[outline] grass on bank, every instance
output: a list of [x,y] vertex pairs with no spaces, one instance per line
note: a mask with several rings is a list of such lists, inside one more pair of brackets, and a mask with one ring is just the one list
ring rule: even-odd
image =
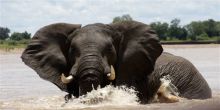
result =
[[171,38],[169,37],[165,40],[161,40],[161,42],[187,42],[196,41],[194,42],[198,41],[196,42],[205,41],[220,41],[220,36],[210,37],[202,37],[198,36],[197,35],[196,40],[193,40],[189,38],[185,39],[187,40],[182,40],[175,38]]
[[[29,42],[31,40],[24,40],[26,39],[18,41],[12,40],[0,40],[0,49],[3,50],[9,51],[17,48],[19,49],[21,48],[25,48]],[[217,37],[197,37],[197,41],[196,39],[195,42],[206,41],[215,41],[220,42],[220,36],[215,36]],[[180,40],[175,38],[167,38],[167,40],[161,40],[161,42],[177,42],[181,43],[182,41],[182,43],[186,42],[190,42],[194,40],[188,39],[184,40]]]
[[8,51],[18,48],[18,49],[23,48],[25,48],[27,45],[29,41],[30,40],[22,40],[18,41],[12,40],[0,40],[0,49]]

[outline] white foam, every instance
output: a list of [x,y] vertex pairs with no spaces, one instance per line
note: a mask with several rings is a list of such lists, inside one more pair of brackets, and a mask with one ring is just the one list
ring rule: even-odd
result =
[[171,83],[172,79],[170,75],[165,75],[167,76],[164,76],[160,79],[161,83],[161,85],[164,85],[167,89],[166,93],[167,92],[170,92],[167,94],[172,94],[176,96],[179,96],[179,92],[175,85]]
[[[85,95],[78,98],[74,98],[70,101],[67,103],[65,103],[63,95],[50,96],[42,97],[29,98],[4,102],[0,104],[4,109],[4,107],[8,108],[13,107],[13,108],[26,109],[30,108],[37,109],[75,109],[88,108],[95,107],[112,106],[116,107],[117,106],[121,107],[122,106],[139,106],[138,97],[137,98],[137,93],[133,88],[129,88],[125,86],[121,86],[115,87],[111,85],[109,85],[103,88],[98,88],[97,90],[93,90]],[[178,92],[174,85],[171,82],[170,76],[166,76],[162,78],[161,77],[161,82],[165,84],[173,94],[178,94]]]
[[110,85],[107,86],[103,88],[98,88],[97,90],[93,90],[85,95],[83,96],[78,97],[80,98],[75,98],[64,106],[67,107],[77,107],[74,105],[80,106],[78,107],[87,106],[95,106],[112,105],[137,105],[138,103],[138,98],[134,89],[125,87],[125,86],[114,87]]
[[3,108],[5,107],[10,109],[10,107],[22,109],[26,109],[30,108],[37,109],[63,109],[77,109],[94,107],[111,106],[125,106],[129,105],[133,106],[134,105],[138,105],[138,98],[136,94],[137,93],[134,89],[123,86],[115,87],[111,85],[109,85],[103,88],[98,88],[97,90],[93,90],[85,95],[78,98],[75,98],[67,103],[65,103],[64,98],[63,96],[52,96],[42,97],[23,99],[6,102],[2,102],[4,103],[0,104]]

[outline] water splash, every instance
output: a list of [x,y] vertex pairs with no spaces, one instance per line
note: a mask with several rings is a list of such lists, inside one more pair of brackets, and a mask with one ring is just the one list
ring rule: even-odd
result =
[[179,92],[175,85],[173,84],[172,83],[172,77],[169,75],[165,75],[167,76],[163,76],[161,79],[160,78],[161,84],[157,92],[157,94],[155,94],[153,102],[171,103],[178,102],[183,98],[179,97]]
[[[88,108],[104,107],[108,106],[119,107],[138,106],[140,105],[138,101],[137,93],[133,88],[129,88],[125,86],[121,86],[115,87],[111,85],[109,85],[103,88],[98,88],[97,90],[93,90],[85,95],[78,98],[74,98],[67,103],[66,104],[63,95],[50,96],[44,97],[36,97],[10,101],[6,102],[0,103],[0,108],[12,109],[11,108],[11,107],[17,109],[31,109],[29,108],[38,109],[74,109],[72,110]],[[169,76],[164,76],[164,77],[160,79],[162,83],[163,84],[167,87],[168,91],[165,91],[171,93],[178,96],[179,93],[177,88],[171,83],[171,77]]]
[[[15,110],[17,109],[22,110],[30,110],[30,109],[34,110],[55,109],[64,110],[68,109],[75,110],[96,110],[94,109],[101,110],[111,110],[115,109],[119,110],[133,109],[154,110],[165,109],[163,110],[178,109],[190,109],[194,108],[197,109],[201,109],[201,107],[200,106],[208,108],[210,110],[209,107],[211,108],[215,107],[216,109],[217,110],[219,107],[220,96],[220,92],[218,90],[213,97],[214,98],[203,100],[195,100],[197,99],[189,100],[184,100],[180,102],[176,103],[155,103],[144,105],[142,105],[138,104],[138,99],[136,95],[136,91],[134,91],[134,89],[123,86],[119,87],[107,86],[104,88],[99,88],[98,90],[94,90],[89,93],[86,95],[79,98],[76,98],[71,101],[63,106],[64,102],[65,102],[63,97],[64,95],[49,96],[45,97],[41,97],[23,98],[25,99],[7,101],[1,102],[0,100],[0,109]],[[171,77],[165,77],[160,79],[166,83],[167,84],[171,84],[171,79],[168,79]],[[93,104],[94,102],[95,100],[95,104]]]
[[97,90],[93,90],[85,95],[78,97],[80,98],[75,98],[64,106],[66,107],[70,107],[75,105],[84,106],[92,106],[109,105],[137,105],[138,103],[138,98],[136,94],[137,93],[134,89],[130,88],[128,88],[125,86],[114,87],[110,85],[107,86],[103,88],[98,88]]
[[171,83],[172,79],[170,75],[165,75],[167,76],[164,76],[160,79],[161,83],[162,84],[163,84],[167,87],[168,91],[166,92],[169,92],[174,95],[177,96],[179,96],[179,92],[177,88],[174,84]]
[[134,89],[123,86],[115,87],[111,85],[109,85],[103,88],[98,88],[97,90],[93,90],[85,95],[78,98],[74,98],[70,101],[67,103],[65,103],[63,96],[51,96],[34,98],[24,99],[8,102],[2,102],[4,103],[0,104],[0,108],[5,108],[10,109],[10,107],[22,109],[26,109],[30,108],[37,109],[52,109],[50,108],[59,109],[78,109],[95,107],[110,106],[125,106],[134,105],[132,106],[138,105],[138,98],[136,94],[137,93]]

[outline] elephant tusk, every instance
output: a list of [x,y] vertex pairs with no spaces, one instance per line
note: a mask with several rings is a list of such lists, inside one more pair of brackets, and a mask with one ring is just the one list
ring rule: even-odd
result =
[[108,79],[112,81],[113,80],[115,79],[115,71],[113,66],[111,64],[111,73],[108,73],[107,75]]
[[71,75],[67,77],[62,73],[61,77],[61,81],[66,84],[69,83],[73,80],[73,76]]

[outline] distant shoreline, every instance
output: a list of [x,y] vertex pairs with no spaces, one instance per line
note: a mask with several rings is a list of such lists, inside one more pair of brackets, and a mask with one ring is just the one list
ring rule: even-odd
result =
[[220,44],[220,41],[161,41],[161,44],[164,45],[187,45],[200,44]]
[[165,48],[220,48],[220,44],[177,44],[173,45],[175,44],[171,45],[168,45],[162,44],[162,47]]
[[23,52],[24,48],[14,48],[12,49],[0,48],[0,55],[9,54],[21,54]]
[[[220,48],[220,44],[171,44],[173,45],[162,44],[162,47],[165,48]],[[26,48],[16,48],[12,49],[0,48],[0,52],[1,56],[3,54],[21,54],[24,50]]]

